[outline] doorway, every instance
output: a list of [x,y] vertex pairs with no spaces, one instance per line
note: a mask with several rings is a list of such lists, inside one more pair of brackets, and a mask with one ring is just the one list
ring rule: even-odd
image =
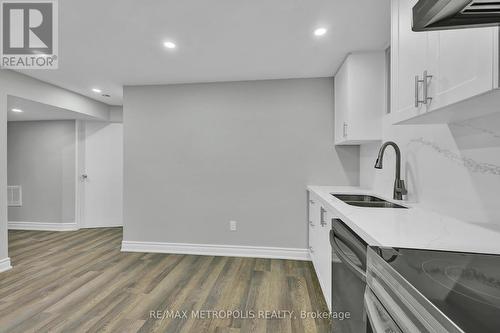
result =
[[27,230],[65,231],[83,228],[114,227],[122,226],[123,158],[123,125],[119,122],[99,121],[90,116],[64,109],[14,96],[8,96],[8,152],[7,156],[8,188],[11,199],[8,209],[8,229]]
[[80,204],[79,211],[79,224],[80,228],[114,227],[123,226],[123,124],[91,121],[79,121],[77,126],[79,135],[79,183],[80,187],[79,200]]

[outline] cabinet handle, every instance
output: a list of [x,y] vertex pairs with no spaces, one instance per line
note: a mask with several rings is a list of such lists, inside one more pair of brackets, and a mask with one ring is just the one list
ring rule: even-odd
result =
[[312,253],[314,253],[313,247],[311,246],[309,246],[309,251]]
[[347,137],[347,127],[348,125],[345,121],[343,124],[343,136],[344,138]]
[[423,98],[422,102],[423,104],[427,104],[428,102],[432,101],[432,97],[429,97],[428,94],[428,88],[429,80],[433,77],[432,75],[428,75],[428,71],[424,71],[423,76],[423,81],[422,79],[423,85]]
[[323,215],[327,212],[326,211],[323,207],[321,207],[320,212],[320,223],[322,227],[326,226],[325,216]]
[[419,99],[418,101],[419,93],[419,81],[420,83],[419,77],[417,74],[415,77],[415,96],[414,100],[415,100],[414,104],[417,109],[419,105]]
[[[425,81],[424,79],[420,79],[418,75],[416,75],[415,78],[415,107],[418,108],[420,104],[425,104],[425,98],[424,100],[420,100],[419,97],[419,84],[422,83],[423,83],[425,87]],[[424,76],[426,73],[427,72],[424,72]],[[424,93],[426,93],[425,90],[424,88]]]
[[309,203],[314,205],[316,203],[311,199],[310,198]]

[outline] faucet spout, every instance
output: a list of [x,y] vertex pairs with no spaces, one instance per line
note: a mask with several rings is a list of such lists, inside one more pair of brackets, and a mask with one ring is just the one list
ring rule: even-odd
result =
[[407,194],[407,190],[405,186],[404,180],[401,179],[401,153],[399,148],[396,143],[391,141],[386,141],[381,147],[379,151],[377,159],[374,167],[378,169],[383,169],[383,158],[385,151],[388,146],[392,146],[396,153],[396,162],[395,181],[394,185],[393,198],[396,200],[402,200],[402,196]]

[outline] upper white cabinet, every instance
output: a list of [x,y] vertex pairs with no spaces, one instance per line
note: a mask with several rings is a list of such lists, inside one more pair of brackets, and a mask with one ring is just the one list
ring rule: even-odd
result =
[[372,141],[381,140],[381,127],[382,117],[386,108],[386,59],[384,51],[353,53],[347,57],[335,76],[335,145],[359,144]]
[[[427,67],[428,50],[429,48],[428,33],[416,33],[411,30],[412,18],[412,8],[417,0],[392,1],[391,22],[391,112],[406,112],[411,111],[416,114],[424,112],[426,105],[419,103],[418,108],[416,104],[415,76],[423,74]],[[409,27],[406,29],[401,27]]]
[[493,73],[498,71],[495,50],[498,54],[498,46],[496,41],[498,28],[475,28],[473,29],[450,30],[431,33],[430,53],[429,66],[431,71],[435,72],[435,80],[429,86],[429,93],[433,100],[430,104],[430,111],[435,110],[460,101],[489,91],[498,87],[498,83],[494,81]]
[[498,80],[498,28],[494,27],[422,32],[411,31],[412,17],[412,8],[418,0],[392,0],[391,11],[392,22],[391,27],[391,115],[394,123],[444,123],[472,118],[498,111],[497,105],[500,101],[500,94]]

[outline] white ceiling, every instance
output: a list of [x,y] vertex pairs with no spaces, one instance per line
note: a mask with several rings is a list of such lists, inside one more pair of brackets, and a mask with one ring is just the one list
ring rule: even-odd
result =
[[[348,52],[364,50],[381,49],[388,45],[390,33],[390,19],[389,0],[162,0],[59,0],[59,70],[30,70],[23,73],[77,92],[107,103],[117,105],[122,104],[122,85],[159,84],[332,76]],[[320,38],[313,36],[314,29],[321,26],[328,28],[327,34]],[[164,49],[163,42],[167,40],[175,41],[178,47],[174,50]],[[92,87],[97,87],[110,94],[110,99],[91,92]]]
[[[77,112],[29,100],[13,96],[8,96],[7,105],[8,106],[7,113],[7,117],[8,121],[29,121],[52,120],[71,120],[75,119],[90,120],[96,120],[96,118]],[[13,108],[22,110],[22,113],[14,112],[12,110]]]

